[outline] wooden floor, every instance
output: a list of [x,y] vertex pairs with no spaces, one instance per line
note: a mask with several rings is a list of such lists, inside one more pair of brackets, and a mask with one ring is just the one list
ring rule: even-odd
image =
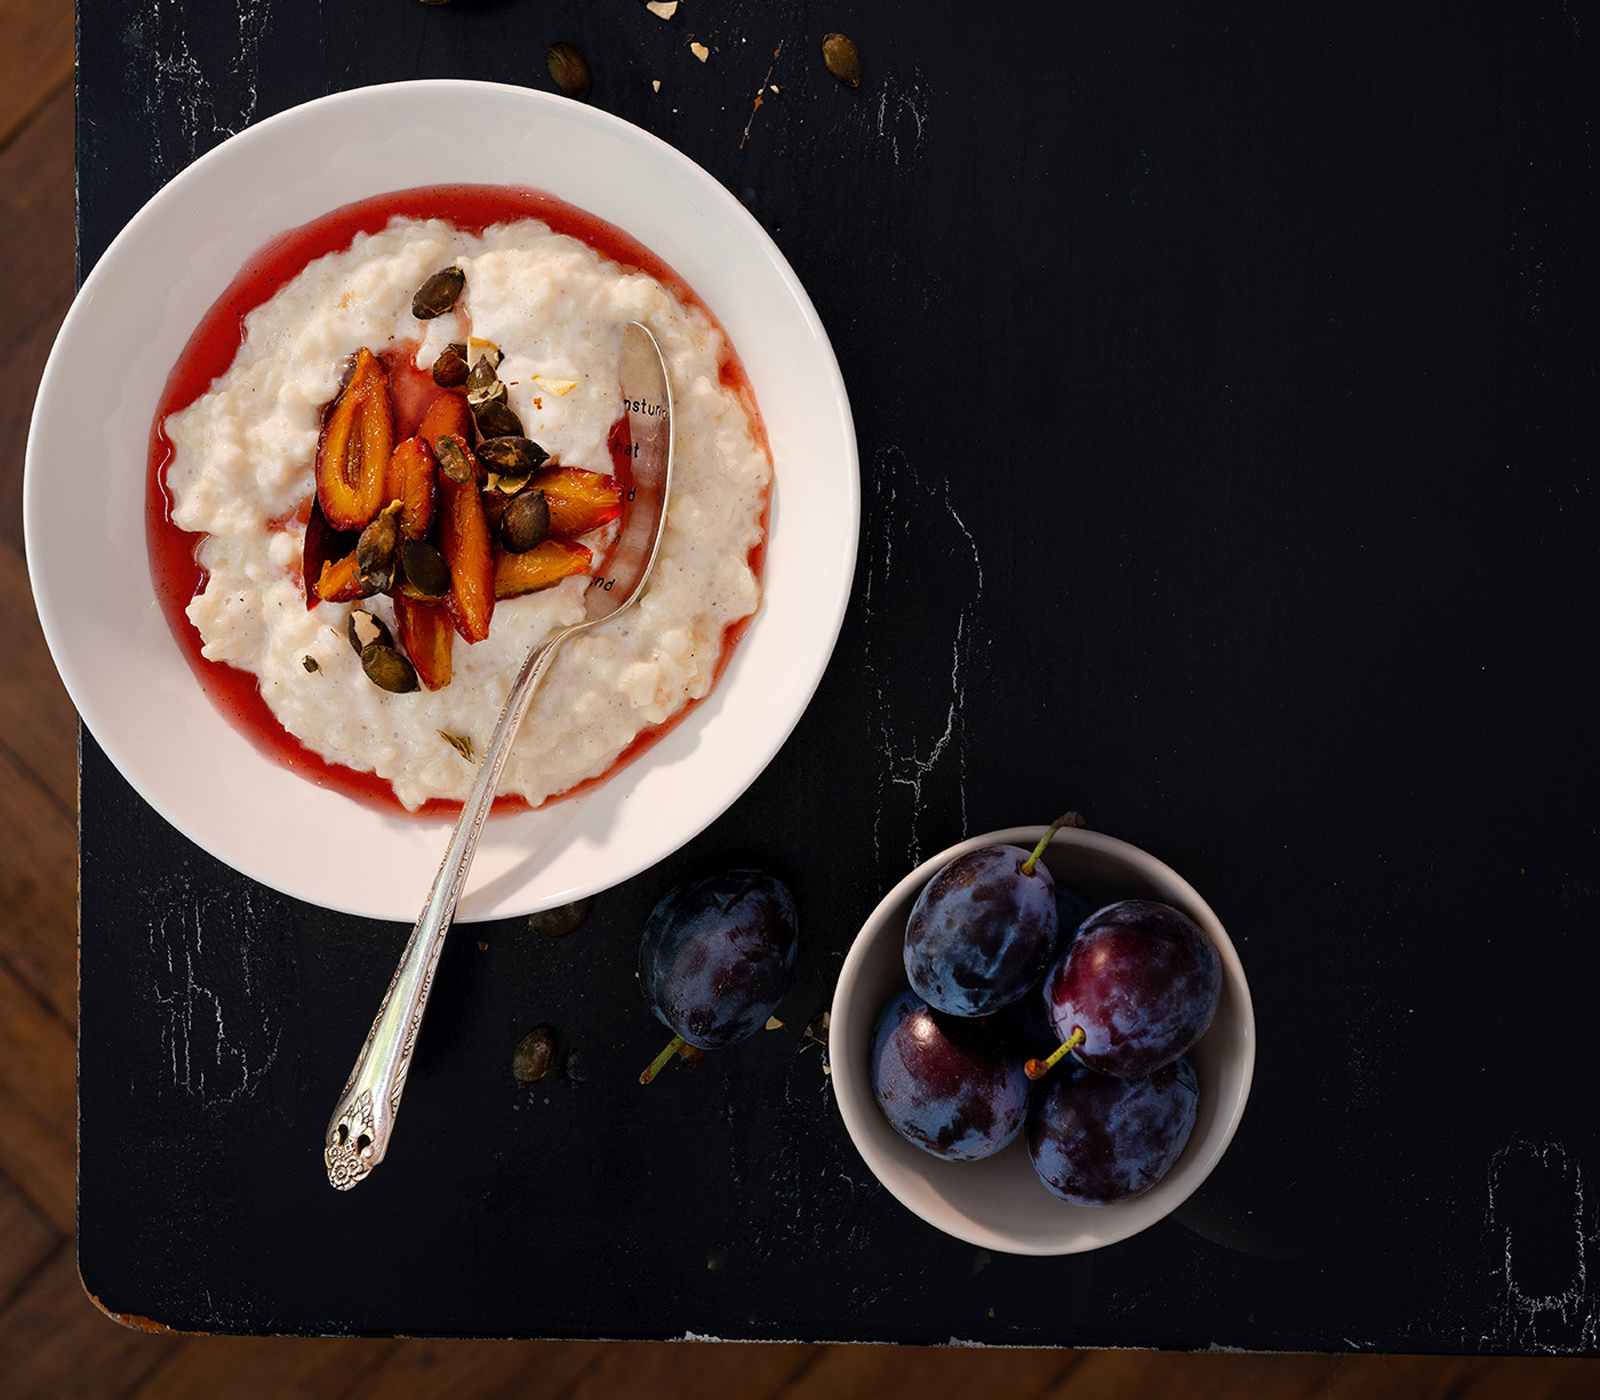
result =
[[[0,780],[0,1091],[0,1397],[312,1397],[719,1397],[762,1400],[913,1394],[929,1398],[972,1394],[1088,1400],[1108,1396],[1413,1397],[1526,1400],[1600,1393],[1600,1363],[1577,1361],[950,1350],[698,1343],[624,1344],[245,1339],[139,1334],[107,1319],[86,1299],[75,1267],[75,910],[76,716],[55,674],[30,603],[21,522],[23,447],[38,375],[73,292],[73,0],[0,0],[0,185],[5,203],[0,252],[11,317],[0,350]],[[71,489],[71,464],[60,464],[63,489]]]

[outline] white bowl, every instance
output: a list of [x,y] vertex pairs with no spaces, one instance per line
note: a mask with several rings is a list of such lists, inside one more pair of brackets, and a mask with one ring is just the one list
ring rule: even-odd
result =
[[[667,856],[721,814],[768,764],[804,711],[829,659],[850,596],[860,503],[856,444],[846,393],[825,332],[800,282],[758,222],[709,174],[659,139],[596,108],[527,89],[472,81],[430,80],[356,89],[310,102],[253,125],[200,158],[156,194],[104,252],[69,311],[42,378],[27,450],[24,501],[28,564],[41,624],[65,686],[94,738],[143,799],[190,839],[242,873],[305,901],[369,917],[413,921],[444,852],[450,821],[379,810],[309,781],[258,751],[203,694],[157,603],[146,552],[146,455],[153,415],[168,374],[198,322],[249,258],[273,238],[356,200],[413,187],[461,183],[529,186],[549,192],[629,232],[681,275],[722,323],[745,366],[768,431],[775,469],[762,606],[713,694],[649,751],[594,788],[536,811],[497,815],[488,822],[457,918],[494,919],[559,905],[616,884]],[[349,851],[362,852],[356,880]]]
[[1051,1194],[1036,1175],[1021,1136],[996,1156],[977,1162],[945,1162],[901,1138],[877,1106],[870,1081],[869,1048],[877,1016],[892,997],[908,986],[903,960],[903,932],[913,904],[924,884],[951,859],[982,846],[1007,843],[1031,850],[1046,833],[1043,825],[995,831],[954,845],[913,870],[879,904],[856,937],[841,970],[830,1016],[829,1039],[832,1080],[846,1128],[869,1169],[904,1206],[946,1233],[989,1250],[1028,1255],[1057,1255],[1091,1250],[1127,1238],[1170,1214],[1197,1188],[1222,1157],[1242,1117],[1254,1069],[1255,1029],[1249,990],[1237,954],[1220,921],[1192,887],[1162,862],[1126,842],[1088,830],[1058,830],[1043,859],[1057,882],[1071,887],[1097,908],[1122,898],[1141,897],[1163,901],[1186,912],[1215,944],[1222,959],[1223,988],[1213,1026],[1189,1054],[1199,1080],[1198,1118],[1178,1163],[1153,1188],[1129,1200],[1098,1208],[1067,1205]]

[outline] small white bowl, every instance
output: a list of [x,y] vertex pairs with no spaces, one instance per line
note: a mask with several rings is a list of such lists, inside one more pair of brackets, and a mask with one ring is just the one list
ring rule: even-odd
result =
[[1074,889],[1095,907],[1138,896],[1162,901],[1185,911],[1214,942],[1222,959],[1223,984],[1219,1009],[1209,1031],[1189,1054],[1199,1079],[1198,1118],[1178,1163],[1153,1188],[1129,1200],[1098,1208],[1066,1205],[1049,1192],[1033,1170],[1022,1135],[998,1155],[978,1162],[949,1162],[930,1155],[898,1135],[877,1106],[870,1081],[869,1048],[876,1019],[891,997],[908,986],[903,961],[903,935],[910,909],[924,884],[948,861],[968,851],[996,843],[1033,849],[1048,828],[1033,825],[994,832],[956,844],[913,870],[884,898],[860,930],[842,967],[830,1015],[829,1038],[832,1077],[845,1127],[869,1168],[901,1203],[943,1232],[986,1249],[1025,1255],[1056,1255],[1087,1251],[1127,1238],[1170,1214],[1198,1187],[1223,1155],[1242,1117],[1253,1074],[1255,1030],[1249,989],[1235,949],[1217,917],[1191,886],[1167,866],[1134,846],[1093,831],[1066,828],[1057,832],[1044,858],[1055,880]]

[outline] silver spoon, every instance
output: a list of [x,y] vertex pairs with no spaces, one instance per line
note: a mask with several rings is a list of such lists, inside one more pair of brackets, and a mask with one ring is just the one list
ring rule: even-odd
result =
[[593,577],[585,596],[585,619],[560,632],[529,654],[512,688],[429,895],[327,1129],[324,1154],[330,1184],[347,1190],[365,1178],[385,1155],[439,958],[511,745],[533,695],[563,643],[630,607],[642,593],[656,556],[668,504],[673,452],[671,392],[659,347],[647,327],[632,321],[623,328],[619,381],[631,431],[633,492],[605,577]]

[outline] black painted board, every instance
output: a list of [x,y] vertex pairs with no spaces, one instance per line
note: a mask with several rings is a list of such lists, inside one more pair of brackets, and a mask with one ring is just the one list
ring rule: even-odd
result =
[[[461,928],[448,949],[389,1158],[358,1191],[336,1195],[322,1176],[320,1134],[406,932],[301,906],[222,869],[153,816],[86,737],[82,769],[81,1263],[87,1288],[110,1310],[181,1328],[236,1332],[823,1339],[1322,1351],[1596,1352],[1595,1213],[1584,1184],[1600,1158],[1589,1076],[1600,844],[1595,821],[1596,68],[1592,27],[1574,7],[1045,7],[980,13],[942,0],[845,6],[685,3],[664,23],[633,0],[598,5],[257,0],[235,7],[80,0],[80,255],[86,269],[150,192],[229,132],[323,91],[414,76],[471,76],[547,88],[545,45],[576,42],[595,68],[594,102],[675,144],[733,190],[772,235],[817,303],[852,396],[862,460],[862,553],[839,648],[810,710],[769,769],[726,815],[676,856],[600,897],[576,934],[547,942],[518,920]],[[1172,864],[1204,894],[1234,936],[1253,990],[1260,1045],[1252,1102],[1228,1157],[1177,1216],[1122,1244],[1078,1258],[988,1257],[921,1224],[874,1183],[844,1134],[807,1022],[825,1007],[854,930],[906,868],[967,834],[1049,819],[1069,806]],[[780,1029],[641,1090],[634,1079],[662,1041],[634,986],[634,953],[645,912],[677,879],[737,861],[764,864],[793,885],[803,947]],[[540,1022],[559,1028],[561,1075],[523,1090],[508,1075],[517,1037]],[[857,40],[866,76],[853,92],[825,74],[819,40],[834,28]]]

